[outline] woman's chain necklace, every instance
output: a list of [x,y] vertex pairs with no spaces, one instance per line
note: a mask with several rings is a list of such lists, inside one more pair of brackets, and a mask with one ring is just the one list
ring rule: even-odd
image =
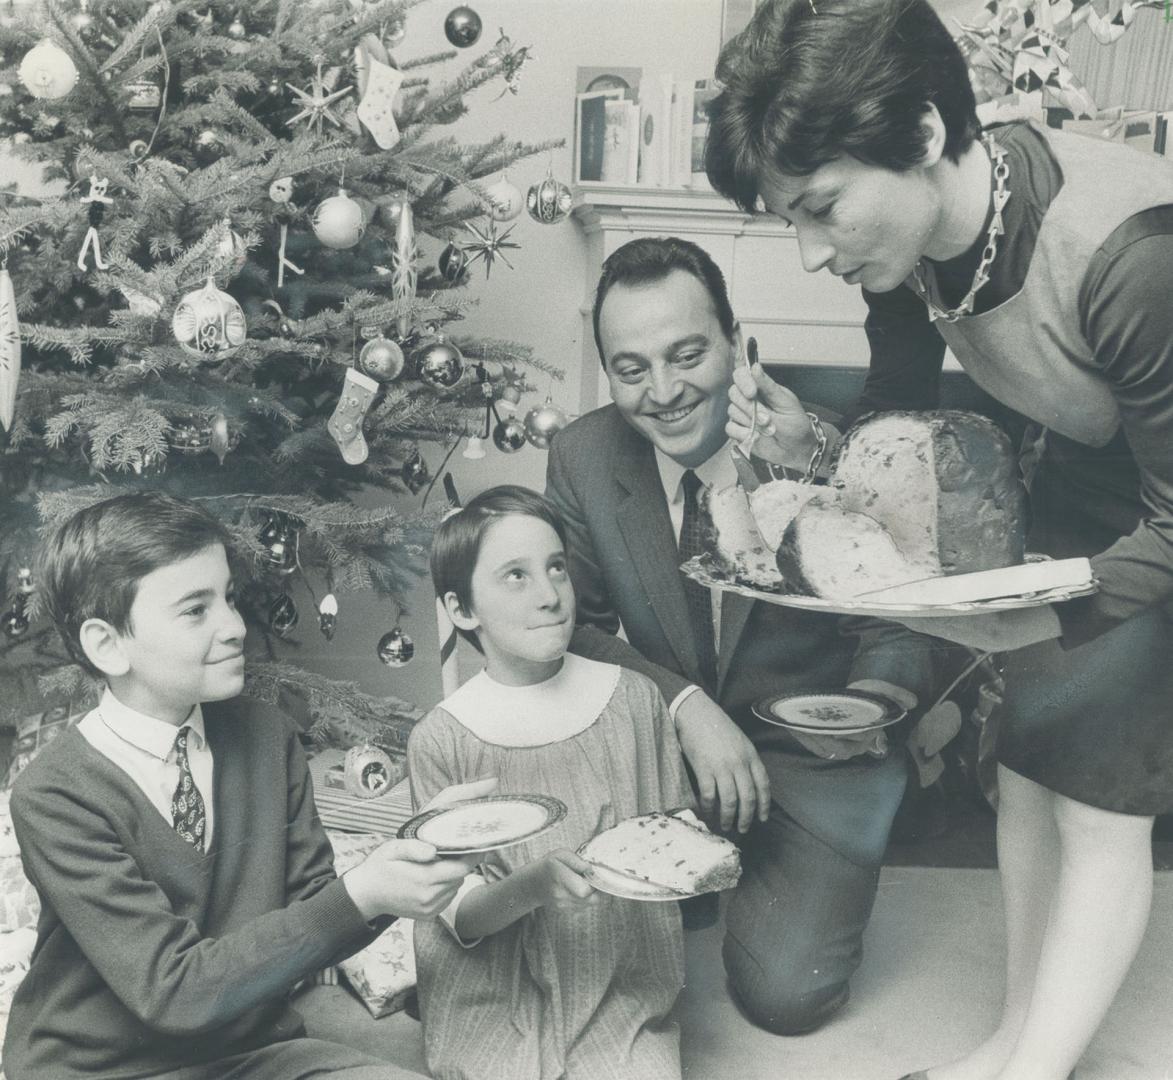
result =
[[1011,193],[1006,184],[1009,177],[1009,167],[1005,150],[996,144],[988,133],[983,136],[983,142],[994,164],[993,215],[988,229],[986,242],[969,291],[957,306],[948,310],[938,307],[931,298],[926,284],[923,260],[919,260],[914,269],[914,277],[918,292],[928,308],[930,321],[943,320],[951,323],[972,312],[976,295],[990,279],[990,269],[998,252],[998,237],[1005,232],[1002,213]]

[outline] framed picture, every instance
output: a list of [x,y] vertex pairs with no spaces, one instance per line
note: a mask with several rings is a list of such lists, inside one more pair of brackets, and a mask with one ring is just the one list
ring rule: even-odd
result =
[[611,89],[583,92],[576,95],[576,110],[574,156],[574,182],[597,182],[604,180],[604,160],[607,149],[608,102],[623,103],[626,99],[624,89],[616,87]]
[[626,67],[578,66],[576,78],[576,94],[619,90],[626,99],[634,101],[638,100],[639,88],[643,69],[636,67]]

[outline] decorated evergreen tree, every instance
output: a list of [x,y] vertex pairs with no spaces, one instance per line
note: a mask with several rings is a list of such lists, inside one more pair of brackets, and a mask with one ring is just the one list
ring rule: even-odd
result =
[[[458,76],[438,86],[426,73],[457,52],[409,58],[414,0],[158,0],[43,0],[16,8],[4,0],[0,20],[0,136],[10,141],[5,154],[43,165],[44,193],[0,192],[0,684],[0,721],[58,705],[79,712],[96,691],[38,615],[31,565],[39,529],[81,506],[131,489],[162,488],[199,500],[229,526],[242,572],[241,606],[269,649],[251,665],[246,692],[272,700],[290,690],[338,742],[357,742],[409,707],[303,671],[283,657],[280,643],[305,607],[328,639],[348,593],[373,590],[397,605],[419,571],[439,500],[421,505],[443,465],[428,467],[497,414],[497,443],[506,449],[525,429],[493,408],[497,398],[515,401],[530,367],[557,375],[519,343],[445,334],[469,303],[470,263],[505,260],[509,228],[525,200],[507,181],[486,182],[513,161],[549,148],[499,137],[465,146],[442,130],[466,110],[466,96],[489,82],[514,92],[527,52],[505,37],[481,43]],[[444,30],[455,47],[477,46],[481,28],[476,11],[463,6],[450,12]],[[531,191],[531,213],[546,222],[565,215],[569,192],[548,182]],[[410,644],[394,629],[377,646],[391,666],[410,658]]]

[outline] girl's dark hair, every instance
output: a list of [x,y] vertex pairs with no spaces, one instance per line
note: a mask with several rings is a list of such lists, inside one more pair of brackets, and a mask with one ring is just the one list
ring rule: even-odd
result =
[[87,659],[80,643],[80,626],[90,618],[101,618],[121,634],[133,632],[131,611],[141,580],[157,569],[183,560],[219,543],[229,550],[231,539],[222,523],[195,504],[156,490],[117,496],[83,508],[50,529],[41,546],[35,577],[39,599],[57,628],[71,657],[92,675],[102,675]]
[[[567,542],[565,526],[559,514],[548,500],[536,492],[518,485],[501,485],[486,490],[470,500],[466,506],[447,517],[438,528],[433,539],[430,560],[430,568],[436,595],[442,599],[450,592],[454,593],[462,610],[471,611],[471,581],[484,537],[491,525],[504,516],[515,515],[534,517],[546,523],[554,530],[564,547]],[[480,651],[480,645],[474,632],[458,628],[458,633]]]
[[935,106],[946,128],[945,156],[956,163],[980,132],[975,100],[964,56],[926,0],[798,0],[766,0],[745,30],[722,49],[716,76],[723,89],[709,105],[710,127],[705,153],[706,172],[714,188],[748,212],[755,210],[762,178],[772,172],[803,177],[842,155],[898,172],[915,167],[923,158],[925,136],[921,121],[929,105]]
[[732,339],[736,329],[736,323],[723,274],[710,255],[694,243],[675,237],[643,237],[630,241],[617,249],[605,260],[596,290],[592,316],[595,340],[601,363],[606,367],[599,329],[601,308],[608,292],[614,285],[639,286],[659,282],[675,271],[684,271],[699,280],[709,293],[721,328],[727,338]]

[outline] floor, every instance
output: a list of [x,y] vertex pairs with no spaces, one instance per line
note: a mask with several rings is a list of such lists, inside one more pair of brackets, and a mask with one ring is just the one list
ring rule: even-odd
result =
[[[867,936],[865,960],[853,984],[853,999],[836,1021],[818,1033],[791,1039],[770,1035],[744,1021],[727,994],[720,960],[721,926],[686,935],[688,984],[679,1003],[686,1080],[894,1080],[908,1071],[950,1059],[978,1041],[992,1023],[998,1003],[1002,952],[1000,903],[996,873],[993,869],[888,865],[884,870],[875,912]],[[1158,872],[1153,917],[1139,958],[1117,1002],[1078,1071],[1078,1080],[1173,1080],[1173,1026],[1169,1022],[1169,1003],[1173,998],[1173,872]],[[380,1021],[347,1025],[347,1043],[423,1072],[419,1025],[401,1013]],[[356,1004],[341,987],[316,987],[301,1006],[312,1030],[332,1027],[332,1012]]]

